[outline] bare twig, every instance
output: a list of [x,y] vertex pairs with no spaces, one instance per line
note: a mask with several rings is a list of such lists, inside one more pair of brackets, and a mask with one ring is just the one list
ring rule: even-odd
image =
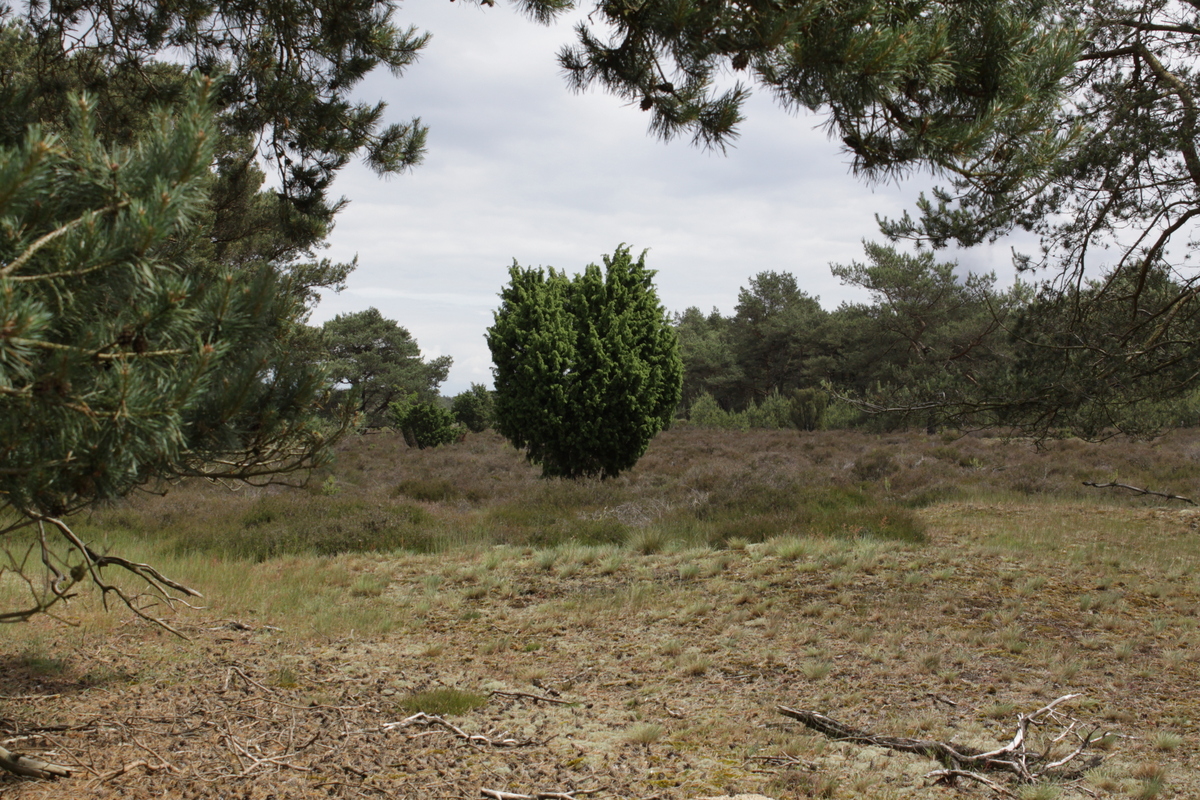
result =
[[511,691],[493,690],[489,696],[493,696],[517,698],[525,698],[553,704],[566,705],[575,705],[578,701],[567,701],[519,691]]
[[999,794],[1008,797],[1016,797],[1010,790],[981,774],[967,770],[953,769],[933,770],[925,775],[925,779],[934,778],[935,783],[951,783],[958,778],[965,778],[976,781],[988,787]]
[[119,768],[103,775],[99,777],[99,782],[105,782],[121,776],[138,768],[142,768],[149,774],[165,770],[169,771],[173,771],[171,765],[164,762],[159,765],[153,765],[145,760],[139,760],[125,764]]
[[1118,488],[1128,490],[1138,494],[1155,496],[1173,500],[1179,500],[1194,506],[1198,505],[1196,501],[1186,497],[1160,492],[1150,490],[1116,482],[1103,483],[1103,484],[1090,481],[1084,481],[1083,485],[1094,488]]
[[927,692],[926,696],[937,702],[945,704],[952,707],[958,707],[958,703],[943,696],[932,692]]
[[461,729],[439,716],[419,712],[403,720],[384,724],[383,729],[389,731],[404,729],[413,725],[436,726],[442,727],[457,737],[471,744],[480,744],[493,747],[525,747],[537,744],[534,740],[520,740],[509,738],[493,738],[478,734],[468,734]]
[[[1008,772],[1025,782],[1032,782],[1076,759],[1085,749],[1103,736],[1095,729],[1082,736],[1076,730],[1079,723],[1068,718],[1059,710],[1059,706],[1076,698],[1078,694],[1068,694],[1055,699],[1032,713],[1018,715],[1017,728],[1011,741],[1003,746],[989,751],[938,741],[882,736],[851,727],[818,713],[778,706],[777,711],[833,739],[882,747],[896,751],[924,755],[940,761],[947,769],[933,773],[944,779],[963,777],[979,780],[978,772]],[[1029,750],[1030,729],[1051,722],[1065,726],[1057,737],[1052,737],[1042,753]],[[1078,744],[1066,755],[1051,761],[1050,752],[1053,745],[1073,735]]]

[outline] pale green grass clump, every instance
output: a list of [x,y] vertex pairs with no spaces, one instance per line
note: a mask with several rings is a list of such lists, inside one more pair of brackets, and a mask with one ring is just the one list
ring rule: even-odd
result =
[[413,693],[399,701],[398,708],[408,713],[424,712],[431,715],[444,716],[461,715],[480,707],[489,702],[486,695],[450,687]]

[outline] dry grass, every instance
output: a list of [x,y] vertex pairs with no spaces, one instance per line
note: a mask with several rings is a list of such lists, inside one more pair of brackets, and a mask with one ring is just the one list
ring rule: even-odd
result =
[[[1084,489],[1081,480],[1113,480],[1200,497],[1196,437],[1188,432],[1157,443],[1057,444],[1045,451],[989,439],[678,430],[661,436],[636,470],[614,482],[541,481],[515,453],[488,435],[434,451],[409,451],[382,434],[345,443],[337,465],[307,490],[249,490],[233,495],[194,485],[97,514],[81,529],[202,588],[210,607],[176,617],[193,642],[182,642],[79,600],[70,608],[79,629],[44,620],[4,630],[0,695],[53,700],[0,699],[0,741],[18,736],[21,748],[81,761],[102,775],[158,752],[177,772],[135,770],[103,781],[87,775],[57,786],[0,778],[5,798],[143,796],[474,797],[481,786],[525,793],[601,786],[600,796],[682,798],[756,791],[776,797],[899,798],[983,796],[979,787],[927,786],[930,761],[827,741],[789,724],[772,710],[775,703],[813,709],[880,733],[938,736],[982,747],[1010,737],[1016,715],[1072,690],[1085,695],[1073,709],[1084,721],[1120,733],[1063,782],[1023,790],[1030,797],[1199,797],[1200,691],[1193,680],[1200,657],[1200,515],[1156,501]],[[280,765],[239,780],[228,776],[230,749],[194,710],[273,697],[278,714],[256,713],[229,730],[244,739],[278,717],[277,737],[326,730],[313,746]],[[466,731],[533,739],[534,747],[505,751],[475,747],[438,732],[357,743],[353,756],[330,731],[368,732],[415,709],[451,712]],[[495,696],[478,705],[495,688],[573,701],[571,706]],[[231,699],[226,687],[234,665],[260,684]],[[469,694],[463,706],[438,705]]]

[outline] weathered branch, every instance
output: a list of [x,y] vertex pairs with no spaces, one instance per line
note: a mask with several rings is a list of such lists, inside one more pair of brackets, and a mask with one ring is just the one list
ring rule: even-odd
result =
[[577,701],[570,701],[519,691],[515,691],[493,690],[489,696],[494,696],[514,698],[522,698],[559,705],[576,705]]
[[[1016,733],[1008,744],[989,751],[937,741],[884,736],[857,729],[816,712],[777,706],[779,712],[832,739],[932,757],[947,768],[928,773],[942,781],[965,776],[990,786],[992,782],[979,773],[994,772],[1010,773],[1028,784],[1071,762],[1101,737],[1095,729],[1082,736],[1075,731],[1079,723],[1064,717],[1057,707],[1076,698],[1078,694],[1068,694],[1054,700],[1030,714],[1019,714]],[[1029,747],[1029,732],[1031,727],[1046,724],[1049,720],[1064,724],[1065,728],[1042,752],[1030,752]],[[1066,756],[1050,760],[1050,748],[1073,734],[1078,744]]]
[[58,765],[0,747],[0,768],[21,776],[43,779],[53,779],[61,777],[70,777],[72,773],[71,768]]
[[600,791],[599,789],[586,789],[566,791],[553,791],[537,792],[533,794],[522,794],[493,789],[481,788],[481,795],[496,800],[577,800],[577,796],[594,793]]
[[1111,482],[1103,484],[1084,480],[1083,485],[1095,488],[1118,488],[1128,490],[1139,494],[1157,496],[1167,499],[1178,500],[1185,502],[1196,507],[1197,502],[1189,498],[1150,490],[1116,482]]
[[983,784],[997,793],[1007,797],[1016,797],[1013,793],[1003,786],[981,774],[967,770],[953,769],[933,770],[925,775],[926,779],[933,778],[935,783],[952,783],[959,778],[966,778]]
[[495,747],[526,747],[538,744],[534,740],[528,739],[520,740],[509,738],[494,738],[478,734],[470,734],[439,716],[419,712],[403,720],[384,724],[382,728],[386,731],[400,730],[414,725],[431,726],[440,726],[455,736],[471,744]]

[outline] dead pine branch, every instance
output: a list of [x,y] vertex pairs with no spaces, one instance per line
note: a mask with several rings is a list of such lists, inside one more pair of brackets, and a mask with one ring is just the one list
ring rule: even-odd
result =
[[[515,748],[532,746],[538,743],[530,739],[520,740],[509,738],[494,738],[478,734],[470,734],[439,716],[419,712],[403,720],[384,724],[382,728],[386,731],[401,730],[415,725],[441,727],[456,737],[463,740],[472,745],[483,745],[493,747],[504,747]],[[413,734],[409,736],[419,736],[422,734]]]
[[[21,622],[41,614],[52,614],[52,609],[60,603],[64,605],[77,595],[79,586],[89,580],[100,592],[104,608],[108,608],[110,597],[116,598],[137,616],[182,638],[188,638],[164,619],[147,612],[151,602],[161,603],[173,610],[179,605],[196,608],[183,597],[201,597],[199,592],[164,576],[150,565],[96,552],[75,533],[62,519],[50,516],[33,516],[4,530],[8,532],[36,524],[38,536],[25,555],[19,556],[7,550],[0,551],[8,563],[0,565],[0,573],[7,572],[26,584],[32,597],[32,606],[15,611],[0,613],[0,622]],[[148,591],[130,594],[119,586],[106,580],[102,571],[107,567],[118,568],[140,580]],[[60,540],[66,543],[67,553],[59,553],[47,535],[49,529],[57,530]],[[35,549],[41,564],[40,568],[34,566],[31,557]],[[40,577],[34,580],[35,571]]]
[[952,769],[942,769],[929,772],[924,777],[928,779],[933,778],[934,783],[952,783],[959,778],[966,778],[983,784],[998,794],[1007,797],[1017,797],[1009,789],[979,773],[966,770]]
[[560,705],[573,705],[578,704],[574,701],[569,701],[518,691],[493,690],[489,696],[505,697],[519,699],[526,699]]
[[1089,481],[1084,481],[1082,485],[1099,489],[1112,488],[1117,488],[1131,491],[1137,494],[1154,496],[1172,500],[1179,500],[1193,506],[1198,506],[1197,502],[1189,498],[1162,492],[1155,491],[1116,482],[1100,483]]
[[493,789],[481,788],[481,796],[498,800],[578,800],[579,796],[598,792],[601,789],[585,789],[565,791],[551,791],[537,792],[533,794],[522,794]]
[[[1030,714],[1018,714],[1016,733],[1008,744],[989,751],[938,741],[885,736],[855,728],[816,712],[777,706],[779,712],[832,739],[927,756],[941,762],[945,768],[929,774],[939,780],[953,780],[959,777],[965,777],[990,786],[992,782],[981,774],[991,772],[1008,773],[1025,783],[1031,783],[1069,764],[1103,736],[1098,729],[1092,729],[1085,734],[1080,732],[1080,723],[1064,714],[1059,707],[1080,695],[1068,694],[1054,700]],[[1055,736],[1039,737],[1045,742],[1042,750],[1033,749],[1031,742],[1031,729],[1056,724],[1060,729]],[[1073,748],[1064,755],[1055,758],[1050,755],[1055,745],[1070,740]]]
[[53,779],[61,777],[70,777],[73,769],[55,764],[30,756],[25,755],[0,747],[0,768],[21,776],[42,779]]

